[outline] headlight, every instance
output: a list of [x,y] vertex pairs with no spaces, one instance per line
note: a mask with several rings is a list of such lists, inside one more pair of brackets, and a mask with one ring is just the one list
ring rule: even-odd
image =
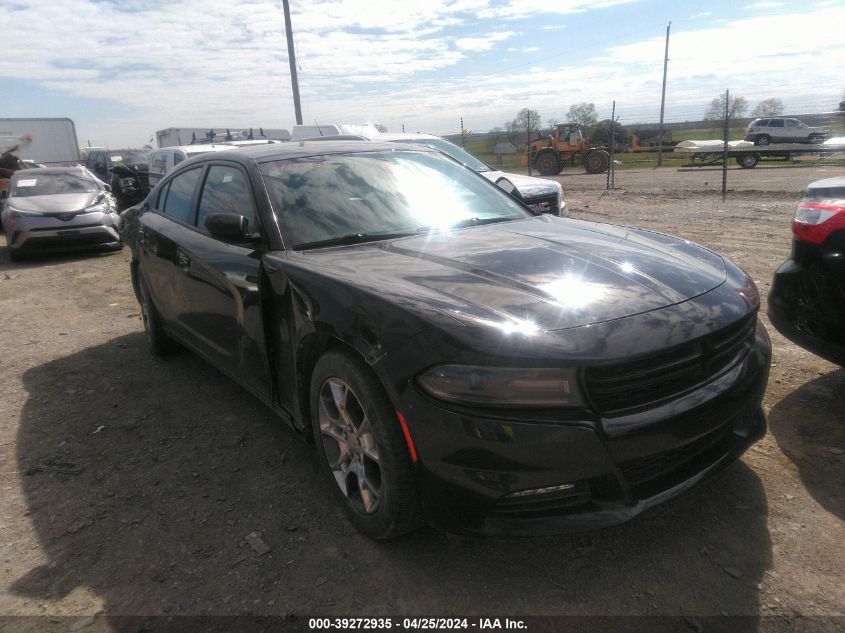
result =
[[40,212],[24,210],[18,208],[9,204],[8,209],[12,218],[38,216],[42,215]]
[[86,208],[85,207],[84,213],[111,213],[111,208],[107,200],[105,198]]
[[575,370],[568,368],[524,368],[484,367],[460,365],[441,365],[428,370],[416,379],[423,391],[438,399],[459,404],[519,407],[564,407],[579,406],[583,404]]

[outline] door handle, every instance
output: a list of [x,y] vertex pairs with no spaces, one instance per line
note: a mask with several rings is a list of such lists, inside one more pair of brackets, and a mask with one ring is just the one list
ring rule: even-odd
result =
[[179,267],[183,269],[188,269],[191,265],[191,259],[183,251],[179,250],[177,253],[177,262]]

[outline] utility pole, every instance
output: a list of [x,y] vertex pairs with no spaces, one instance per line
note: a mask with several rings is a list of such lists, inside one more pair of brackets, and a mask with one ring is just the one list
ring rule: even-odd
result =
[[461,146],[463,147],[465,146],[464,135],[464,124],[462,116],[460,120],[461,136]]
[[667,26],[666,34],[662,91],[660,114],[659,132],[658,143],[659,141],[658,150],[657,165],[658,167],[662,166],[662,153],[664,142],[663,133],[666,86],[668,61],[669,40],[671,23],[670,21]]
[[284,13],[289,62],[294,104],[296,124],[301,126],[303,122],[301,108],[295,55],[290,14],[289,4],[288,0],[282,0]]
[[729,90],[726,90],[725,97],[724,123],[723,136],[723,147],[722,192],[722,202],[725,202],[727,189],[728,165],[729,122],[730,113],[729,109],[730,101],[730,95]]
[[528,156],[528,175],[531,176],[532,174],[532,167],[531,162],[532,162],[531,139],[531,112],[530,108],[526,108],[527,116],[527,138],[526,145]]
[[405,133],[405,126],[406,125],[402,124],[402,132]]

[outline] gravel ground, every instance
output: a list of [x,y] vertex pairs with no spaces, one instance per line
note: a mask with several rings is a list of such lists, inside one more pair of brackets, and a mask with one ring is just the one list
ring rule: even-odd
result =
[[[323,478],[318,476],[311,448],[282,425],[253,398],[199,359],[185,352],[160,361],[149,357],[128,275],[128,252],[47,257],[12,265],[0,248],[0,492],[0,615],[101,616],[74,622],[87,630],[133,630],[115,615],[150,615],[329,614],[343,615],[412,614],[685,615],[689,630],[708,629],[695,618],[724,614],[747,616],[751,630],[841,630],[845,622],[845,371],[790,344],[772,330],[774,361],[766,402],[771,432],[739,462],[689,494],[626,525],[594,533],[538,539],[501,540],[458,538],[427,527],[397,542],[380,545],[355,534],[336,507]],[[573,217],[652,228],[700,242],[736,260],[766,293],[774,269],[788,254],[794,196],[737,196],[726,203],[706,194],[654,195],[574,191],[567,194]],[[5,621],[9,627],[38,629],[46,620]]]

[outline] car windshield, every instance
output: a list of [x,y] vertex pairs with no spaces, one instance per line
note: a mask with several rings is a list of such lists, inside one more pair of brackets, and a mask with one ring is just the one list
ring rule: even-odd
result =
[[460,226],[520,219],[531,216],[506,194],[470,171],[437,153],[405,151],[320,156],[271,162],[261,166],[264,180],[286,241],[294,248],[348,238],[359,238],[351,241],[369,241]]
[[99,191],[99,185],[91,178],[65,172],[55,173],[46,173],[33,170],[34,173],[19,173],[14,183],[11,195],[15,197],[28,197],[32,196],[77,193],[87,193]]
[[113,166],[124,164],[148,163],[150,156],[149,152],[145,152],[141,150],[119,150],[108,154],[110,164]]
[[410,139],[404,139],[393,141],[400,143],[410,143],[428,146],[439,151],[444,153],[457,161],[478,172],[492,171],[490,167],[462,148],[455,145],[450,142],[443,139],[432,139],[425,138],[416,140]]

